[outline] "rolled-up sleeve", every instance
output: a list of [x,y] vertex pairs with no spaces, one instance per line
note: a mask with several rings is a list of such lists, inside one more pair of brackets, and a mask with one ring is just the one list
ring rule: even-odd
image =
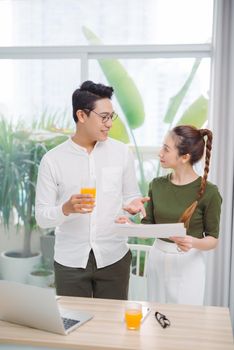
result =
[[214,186],[213,194],[212,195],[206,207],[204,214],[204,221],[205,225],[204,229],[206,237],[207,236],[212,236],[216,238],[218,238],[219,237],[220,221],[221,210],[222,198],[216,186]]

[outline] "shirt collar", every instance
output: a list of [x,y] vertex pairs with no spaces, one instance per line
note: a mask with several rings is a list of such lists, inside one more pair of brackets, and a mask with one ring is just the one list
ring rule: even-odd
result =
[[[72,136],[71,135],[68,139],[68,141],[72,147],[79,151],[86,152],[87,154],[87,149],[84,147],[83,147],[76,143],[72,140]],[[97,148],[102,146],[107,140],[105,141],[97,141],[95,144],[93,149],[91,153]]]

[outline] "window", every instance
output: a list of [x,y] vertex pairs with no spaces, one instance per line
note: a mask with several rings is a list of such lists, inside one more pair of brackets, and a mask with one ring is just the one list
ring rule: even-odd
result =
[[[71,111],[71,94],[83,80],[90,79],[109,84],[98,63],[100,59],[118,60],[134,83],[144,104],[145,119],[143,124],[132,131],[127,125],[126,116],[116,98],[113,100],[115,107],[126,126],[131,144],[135,143],[144,150],[143,157],[153,159],[154,174],[157,166],[155,159],[156,149],[161,145],[162,139],[169,127],[178,122],[189,107],[197,101],[203,102],[199,107],[207,116],[209,94],[210,78],[213,0],[193,0],[115,0],[111,1],[101,0],[57,0],[39,0],[35,2],[28,0],[1,0],[0,8],[0,113],[15,122],[21,118],[29,123],[34,119],[38,120],[43,115],[61,115],[57,120],[57,127],[64,127],[64,123],[69,124],[74,128]],[[171,98],[179,93],[184,85],[187,89],[178,106],[178,110],[170,121],[165,122],[165,117]],[[194,75],[188,80],[197,59],[202,59]],[[146,173],[152,173],[152,168],[145,164]],[[132,105],[136,101],[128,100]]]
[[98,35],[104,43],[110,45],[183,44],[194,44],[210,42],[212,33],[213,0],[114,0],[110,1],[102,0],[56,0],[39,0],[35,1],[27,0],[0,0],[0,46],[9,46],[78,45],[88,45],[82,31],[83,26],[88,27]]

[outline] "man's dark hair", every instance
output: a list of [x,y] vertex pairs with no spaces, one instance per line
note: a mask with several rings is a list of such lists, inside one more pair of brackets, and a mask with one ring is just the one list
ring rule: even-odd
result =
[[90,111],[94,109],[95,107],[95,102],[101,99],[107,98],[111,99],[114,90],[112,87],[106,86],[102,84],[97,84],[91,81],[84,81],[78,90],[77,88],[73,93],[72,98],[73,114],[73,118],[76,124],[78,121],[78,119],[76,114],[77,110],[86,110],[86,109]]

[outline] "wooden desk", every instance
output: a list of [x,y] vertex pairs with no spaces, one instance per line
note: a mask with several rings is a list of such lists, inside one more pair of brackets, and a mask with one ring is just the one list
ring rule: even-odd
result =
[[[81,298],[63,297],[58,302],[64,307],[74,309],[85,310],[94,314],[94,318],[67,336],[58,335],[50,333],[0,321],[0,344],[2,349],[4,344],[13,344],[57,348],[89,350],[119,349],[170,350],[201,350],[230,349],[234,350],[233,339],[229,311],[227,308],[215,307],[207,307],[164,304],[149,303],[145,302],[142,304],[147,305],[151,308],[151,312],[141,327],[140,331],[131,331],[127,330],[123,321],[124,309],[125,301]],[[171,327],[163,329],[155,319],[154,314],[156,310],[165,314],[171,320]]]

